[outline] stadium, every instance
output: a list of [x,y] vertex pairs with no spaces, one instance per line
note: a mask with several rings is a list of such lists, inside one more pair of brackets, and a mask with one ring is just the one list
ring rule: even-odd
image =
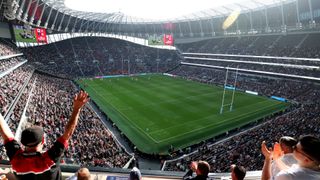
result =
[[[261,150],[261,142],[266,141],[269,148],[283,136],[298,138],[303,135],[312,135],[320,139],[320,0],[244,0],[209,3],[203,0],[198,2],[149,2],[139,0],[132,2],[106,1],[44,0],[1,0],[0,7],[0,110],[5,122],[13,133],[16,140],[20,140],[24,130],[35,125],[43,127],[43,149],[49,149],[64,132],[69,120],[73,115],[74,97],[81,89],[89,94],[91,100],[82,108],[76,128],[61,159],[62,179],[72,176],[81,167],[88,167],[94,179],[127,179],[132,167],[138,167],[141,171],[143,179],[181,179],[192,161],[207,161],[210,167],[209,179],[232,179],[230,164],[242,165],[247,170],[246,179],[261,179],[265,157]],[[0,174],[16,173],[8,156],[7,139],[1,138],[1,168],[6,169]],[[179,9],[189,10],[181,13]],[[4,131],[0,122],[2,136]]]

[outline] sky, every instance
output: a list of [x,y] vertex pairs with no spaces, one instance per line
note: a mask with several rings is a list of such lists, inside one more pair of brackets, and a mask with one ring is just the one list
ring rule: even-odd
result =
[[75,10],[91,12],[101,12],[108,13],[121,12],[127,15],[135,17],[144,19],[161,20],[169,20],[187,15],[200,11],[216,7],[233,3],[240,3],[245,0],[192,0],[194,1],[186,0],[89,0],[65,0],[65,5],[70,8]]

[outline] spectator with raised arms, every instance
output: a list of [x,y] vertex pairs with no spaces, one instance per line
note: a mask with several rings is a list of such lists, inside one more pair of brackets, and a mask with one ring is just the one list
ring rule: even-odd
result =
[[65,128],[63,135],[57,139],[53,146],[48,150],[44,152],[42,150],[44,143],[44,133],[41,126],[35,126],[27,128],[22,132],[21,137],[21,143],[25,146],[24,150],[20,145],[18,141],[14,139],[14,136],[12,132],[9,128],[2,115],[0,115],[0,132],[5,144],[6,151],[11,163],[13,171],[17,179],[26,179],[30,180],[35,179],[62,179],[61,171],[60,166],[60,161],[61,157],[68,146],[68,142],[76,128],[81,110],[83,106],[89,101],[88,94],[81,90],[79,93],[75,95],[73,102],[73,111],[70,119]]
[[[298,143],[292,148],[294,149],[293,154],[298,163],[293,165],[289,168],[281,171],[275,176],[275,180],[320,180],[320,139],[314,136],[307,135],[299,138]],[[270,174],[271,170],[271,161],[272,159],[276,160],[278,158],[274,152],[276,148],[272,149],[267,147],[265,141],[262,142],[261,151],[265,158],[264,164],[262,172],[262,180],[269,180],[271,176]]]

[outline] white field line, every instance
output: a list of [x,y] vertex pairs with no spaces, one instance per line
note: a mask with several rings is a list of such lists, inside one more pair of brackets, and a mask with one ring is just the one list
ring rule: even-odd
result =
[[[190,96],[186,96],[179,98],[173,99],[171,100],[159,101],[156,103],[145,103],[144,105],[138,106],[134,106],[137,107],[153,106],[159,105],[164,103],[177,102],[182,101],[182,99],[191,99],[197,97],[209,95],[213,95],[221,93],[219,92],[212,92],[210,93],[206,93],[195,95]],[[132,108],[121,108],[118,110],[132,110]]]
[[[153,141],[156,143],[158,143],[158,141],[156,140],[148,134],[142,129],[134,123],[130,121],[130,119],[124,114],[116,108],[111,104],[106,101],[110,106],[120,114],[129,122],[130,122],[130,124],[134,125],[137,129],[148,137]],[[94,92],[103,99],[107,100],[106,98],[102,96],[94,89],[93,90]]]
[[[163,130],[170,129],[182,126],[182,124],[178,124],[174,126],[173,126],[163,129],[150,132],[150,134],[160,132]],[[202,120],[207,118],[211,116],[215,116],[220,114],[213,114],[211,115],[197,119],[192,121],[192,123],[195,122],[202,121]],[[267,100],[264,99],[264,100],[251,105],[249,107],[253,105],[254,105],[266,102]],[[221,124],[221,122],[225,122],[224,121],[220,121],[220,122],[216,124]],[[241,114],[240,116],[243,115],[245,114]],[[228,112],[230,111],[226,112],[226,113],[230,113]],[[246,105],[245,107],[247,107]],[[253,110],[252,112],[254,112]],[[239,117],[238,115],[237,117]],[[233,119],[232,117],[231,119]]]
[[[218,124],[213,124],[211,125],[207,125],[209,126],[202,127],[195,129],[192,130],[178,135],[174,136],[164,139],[158,141],[156,142],[161,143],[169,140],[183,135],[190,134],[192,132],[197,131],[210,127],[214,125],[216,126]],[[226,119],[225,120],[218,123],[219,124],[223,123],[223,122],[227,121],[241,117],[244,117],[248,115],[253,114],[257,112],[262,110],[263,109],[268,108],[276,105],[270,105],[272,106],[262,107],[264,108],[259,108],[258,110],[247,113],[245,113],[235,117]],[[205,118],[200,118],[203,119]],[[178,125],[181,126],[183,125]],[[198,119],[197,121],[199,121]]]
[[[244,117],[262,110],[262,109],[271,107],[276,105],[271,105],[266,107],[260,108],[258,110],[247,113],[242,114],[236,117],[225,119],[225,120],[220,122],[217,124],[210,125],[208,126],[202,127],[186,132],[182,134],[178,134],[178,135],[163,139],[159,140],[154,139],[151,134],[154,134],[161,131],[175,127],[180,127],[184,124],[178,124],[180,125],[173,126],[163,129],[147,133],[141,128],[134,123],[122,112],[119,110],[127,110],[131,108],[118,109],[116,108],[111,104],[107,102],[107,103],[113,107],[113,109],[117,111],[122,116],[138,129],[141,132],[151,139],[153,141],[156,143],[161,143],[180,136],[192,133],[192,132],[204,129],[211,126],[221,124],[226,121],[227,121],[241,117]],[[169,100],[167,101],[163,101],[159,103],[150,103],[151,105],[155,105],[160,104],[166,102],[170,102],[179,101],[177,100]],[[90,88],[97,94],[102,98],[106,100],[108,100],[102,96],[93,88]],[[209,117],[208,115],[207,117],[201,118],[194,121],[193,122],[201,121],[202,120]],[[254,104],[258,104],[267,101],[268,99],[264,100]],[[218,92],[214,92],[216,93],[205,93],[208,94],[218,94]],[[202,95],[198,95],[194,96],[187,96],[189,97],[193,97],[200,96]],[[263,99],[265,98],[258,96],[257,96],[256,97]],[[130,93],[132,93],[133,92],[127,91]],[[100,86],[95,86],[98,87],[102,87]]]

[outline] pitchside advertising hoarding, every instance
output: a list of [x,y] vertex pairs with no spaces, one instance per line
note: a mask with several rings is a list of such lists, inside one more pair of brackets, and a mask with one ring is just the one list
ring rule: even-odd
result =
[[40,28],[34,28],[29,26],[25,26],[15,25],[13,26],[16,42],[33,43],[43,44],[47,44],[47,40],[46,29]]
[[149,37],[148,40],[148,45],[149,45],[158,46],[156,45],[163,46],[173,46],[174,44],[174,39],[172,34],[164,34],[162,35],[154,35]]

